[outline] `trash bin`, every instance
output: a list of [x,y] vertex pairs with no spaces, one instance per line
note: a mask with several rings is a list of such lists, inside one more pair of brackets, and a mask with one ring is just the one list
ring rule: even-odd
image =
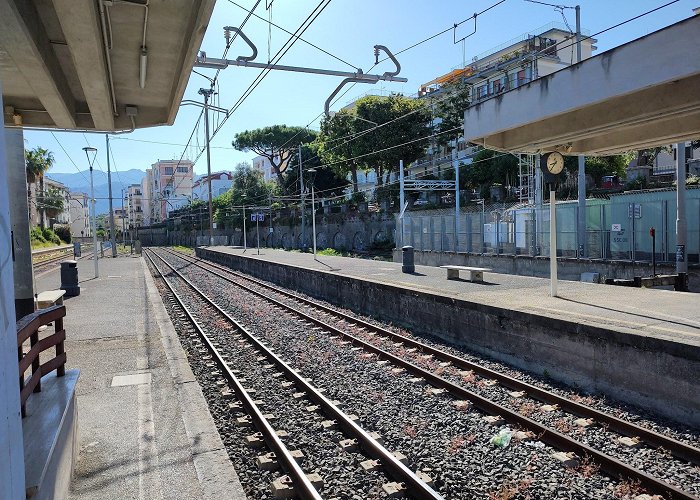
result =
[[414,256],[414,248],[411,246],[402,246],[402,273],[415,273]]
[[78,278],[77,260],[69,260],[61,262],[61,284],[60,289],[66,291],[65,296],[70,297],[80,295],[80,288]]

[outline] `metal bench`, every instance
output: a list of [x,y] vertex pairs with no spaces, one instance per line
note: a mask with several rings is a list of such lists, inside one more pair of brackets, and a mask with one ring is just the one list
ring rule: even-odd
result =
[[447,270],[447,279],[450,280],[458,279],[461,277],[459,275],[460,271],[468,271],[470,274],[469,281],[474,282],[483,282],[483,272],[491,272],[492,270],[488,268],[483,268],[463,266],[449,265],[444,265],[439,267]]

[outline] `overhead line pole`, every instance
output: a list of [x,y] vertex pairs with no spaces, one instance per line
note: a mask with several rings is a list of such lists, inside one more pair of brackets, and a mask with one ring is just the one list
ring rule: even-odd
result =
[[[587,256],[586,233],[586,182],[585,159],[585,155],[579,155],[577,159],[578,161],[578,206],[577,229],[578,251],[578,257],[583,258]],[[576,18],[576,47],[577,63],[580,63],[582,58],[581,39],[580,6],[576,4],[575,8]]]
[[213,211],[212,188],[211,167],[210,148],[208,103],[210,96],[214,93],[213,89],[200,88],[198,93],[204,96],[204,110],[205,126],[206,144],[207,166],[208,190],[208,203],[209,225],[209,245],[213,247]]
[[117,252],[115,235],[114,212],[113,208],[112,189],[111,176],[110,155],[109,134],[105,134],[106,145],[108,184],[109,208],[110,239],[112,247],[112,256],[113,258],[117,257]]
[[305,251],[306,245],[305,234],[306,230],[305,225],[305,195],[303,175],[302,158],[302,149],[300,144],[298,149],[299,167],[300,188],[301,192],[301,249]]

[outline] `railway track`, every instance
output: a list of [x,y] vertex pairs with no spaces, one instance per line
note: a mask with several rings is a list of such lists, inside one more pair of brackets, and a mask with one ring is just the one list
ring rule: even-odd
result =
[[[50,258],[34,261],[34,257],[42,254],[33,254],[33,263],[32,265],[36,276],[42,276],[60,268],[55,264],[59,264],[69,258],[73,258],[73,247],[69,248],[61,249],[56,251],[59,255],[48,257]],[[85,251],[84,249],[82,256],[77,258],[77,260],[84,258],[89,258],[93,255],[91,250]]]
[[[145,256],[168,290],[171,300],[191,324],[193,334],[206,349],[205,357],[213,359],[206,364],[234,391],[239,402],[230,404],[229,409],[236,414],[236,423],[243,426],[254,425],[258,432],[245,437],[251,446],[260,446],[264,442],[274,455],[262,454],[256,460],[260,468],[273,468],[278,464],[287,473],[287,477],[279,477],[272,482],[272,488],[276,495],[292,494],[284,491],[292,483],[296,497],[308,499],[349,495],[348,489],[373,497],[405,495],[421,499],[443,498],[425,483],[430,479],[421,473],[413,473],[402,461],[402,457],[390,453],[381,443],[381,437],[366,431],[356,422],[357,418],[342,411],[342,402],[331,400],[279,357],[232,317],[212,301],[190,281],[160,256],[146,250]],[[301,458],[310,468],[322,465],[340,478],[322,477],[317,472],[307,473],[298,462]],[[307,444],[303,450],[289,449],[285,441]],[[319,423],[308,415],[322,412],[327,419]],[[279,414],[263,413],[262,405],[273,406]],[[222,397],[231,399],[231,394],[224,388]],[[265,400],[255,400],[260,394],[264,394]],[[287,380],[281,383],[282,390],[278,389],[282,376]]]
[[[648,491],[670,498],[695,498],[693,494],[626,463],[626,455],[639,452],[639,446],[645,445],[660,456],[654,458],[662,461],[669,460],[668,454],[678,461],[697,466],[700,462],[700,450],[692,445],[624,420],[589,406],[491,369],[427,344],[338,311],[325,305],[236,272],[222,266],[169,251],[169,254],[217,277],[308,321],[317,327],[341,338],[428,381],[431,385],[446,390],[461,400],[468,400],[487,415],[500,417],[509,423],[531,431],[543,442],[566,452],[572,452],[580,459],[591,460],[612,477],[632,480]],[[621,459],[579,441],[513,409],[514,402],[522,408],[528,406],[524,400],[532,400],[547,405],[553,414],[565,413],[575,416],[579,425],[572,426],[573,432],[585,436],[596,424],[604,429],[597,431],[619,445]],[[491,392],[502,390],[508,397],[488,398],[464,387],[464,382],[478,375]],[[549,411],[543,414],[543,420],[553,421]]]

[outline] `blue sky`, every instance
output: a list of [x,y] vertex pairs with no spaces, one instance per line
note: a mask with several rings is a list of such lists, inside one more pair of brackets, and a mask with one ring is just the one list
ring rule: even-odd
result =
[[[333,0],[302,37],[366,71],[374,64],[373,45],[382,44],[397,52],[481,11],[499,0],[422,0]],[[335,77],[272,71],[228,121],[212,142],[212,170],[232,169],[238,162],[249,160],[255,155],[232,150],[231,141],[236,132],[279,123],[305,126],[322,112],[324,101],[341,80]],[[112,149],[117,170],[145,169],[159,159],[181,158],[199,112],[195,107],[182,107],[173,126],[139,130],[129,135],[112,137]],[[551,7],[518,0],[508,0],[478,17],[475,34],[466,39],[464,50],[467,60],[518,36],[553,22],[562,22],[562,15]],[[380,83],[376,85],[357,85],[335,105],[334,110],[367,92],[381,90],[414,94],[420,85],[463,63],[463,44],[453,44],[453,32],[449,32],[398,56],[407,83]],[[87,168],[82,147],[89,143],[99,149],[97,168],[107,169],[103,134],[55,133],[67,156],[50,133],[25,131],[28,147],[41,146],[53,151],[57,161],[55,172],[76,172],[73,162],[81,169]],[[596,37],[599,53],[691,16],[693,7],[700,7],[700,0],[681,0],[661,10]],[[580,0],[582,28],[594,33],[668,2],[662,0]],[[218,0],[202,46],[210,57],[220,57],[224,48],[223,25],[240,25],[246,12],[227,0]],[[220,106],[230,108],[260,72],[255,69],[230,67],[219,76]],[[318,0],[274,0],[271,11],[272,21],[292,32],[318,4]],[[350,67],[298,40],[280,63],[352,71]],[[243,29],[259,48],[258,61],[267,61],[269,35],[272,56],[290,36],[273,27],[270,35],[267,23],[252,17]],[[192,74],[184,99],[202,100],[196,90],[209,84],[203,77]],[[228,58],[249,53],[241,40],[236,40]],[[458,39],[474,30],[474,24],[471,20],[458,28]],[[197,175],[207,171],[203,154],[194,168]],[[270,14],[262,0],[255,13],[267,19]],[[393,68],[388,60],[372,71],[380,73]],[[194,139],[195,144],[204,145],[203,126]],[[234,0],[245,8],[252,8],[255,0]],[[574,10],[565,10],[569,24],[574,27]],[[194,159],[197,148],[190,148],[184,156]],[[212,76],[215,70],[199,70]],[[310,127],[318,128],[318,120]]]

